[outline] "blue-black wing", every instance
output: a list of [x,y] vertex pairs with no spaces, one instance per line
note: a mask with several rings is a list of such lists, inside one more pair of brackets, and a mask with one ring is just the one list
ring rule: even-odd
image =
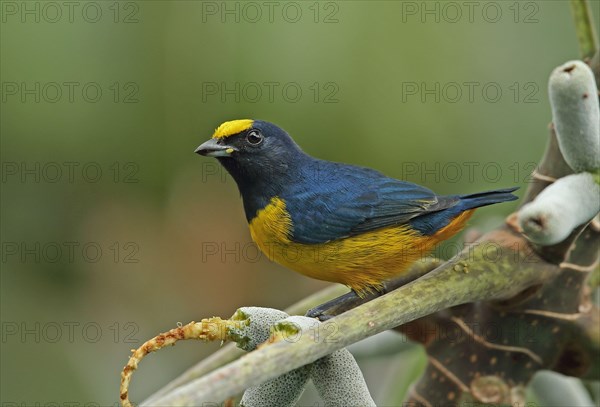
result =
[[452,196],[440,197],[427,188],[411,183],[389,178],[374,170],[343,164],[320,161],[318,169],[307,167],[303,182],[294,183],[287,188],[283,197],[293,222],[292,240],[307,244],[321,243],[359,234],[389,226],[403,224],[418,216],[452,207],[460,201],[460,197]]

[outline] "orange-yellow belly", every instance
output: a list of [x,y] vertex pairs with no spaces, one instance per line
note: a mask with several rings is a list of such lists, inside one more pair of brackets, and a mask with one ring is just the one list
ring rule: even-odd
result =
[[286,210],[284,201],[276,197],[249,223],[252,238],[269,259],[312,278],[345,284],[360,293],[381,287],[382,282],[402,273],[411,264],[426,254],[439,242],[452,236],[462,228],[473,211],[463,212],[448,225],[432,236],[421,235],[406,225],[388,227],[350,237],[319,244],[300,244],[290,240],[292,224],[289,214]]

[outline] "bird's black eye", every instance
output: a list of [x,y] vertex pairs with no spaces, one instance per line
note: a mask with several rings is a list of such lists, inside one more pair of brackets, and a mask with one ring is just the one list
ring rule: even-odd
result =
[[247,133],[246,137],[246,141],[250,144],[254,146],[258,145],[262,142],[264,138],[262,134],[257,130],[252,130]]

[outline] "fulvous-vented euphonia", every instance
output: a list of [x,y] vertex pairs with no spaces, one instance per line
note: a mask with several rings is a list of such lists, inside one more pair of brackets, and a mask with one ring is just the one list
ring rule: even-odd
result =
[[511,193],[518,188],[501,189],[473,194],[440,196],[425,187],[391,178],[371,169],[313,158],[304,152],[283,129],[265,121],[244,119],[225,122],[216,129],[211,139],[200,145],[195,151],[199,154],[217,158],[234,179],[240,191],[252,238],[263,252],[272,260],[298,272],[317,279],[345,284],[359,294],[381,287],[383,282],[403,272],[412,263],[424,255],[438,243],[454,235],[463,227],[475,208],[483,206],[518,199]]

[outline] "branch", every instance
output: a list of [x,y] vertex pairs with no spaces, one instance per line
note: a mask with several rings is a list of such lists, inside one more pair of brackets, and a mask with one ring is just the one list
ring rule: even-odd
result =
[[[157,405],[156,401],[175,389],[191,382],[220,367],[241,357],[245,352],[237,348],[236,343],[229,343],[219,350],[190,368],[168,384],[145,400],[142,404],[147,405]],[[304,314],[306,310],[316,306],[330,299],[338,296],[342,294],[346,291],[346,287],[337,284],[326,288],[288,307],[285,312],[290,315],[295,315]]]
[[[558,267],[544,262],[526,247],[520,248],[518,235],[506,228],[484,235],[473,247],[466,249],[457,256],[423,277],[386,295],[380,297],[331,319],[325,325],[333,326],[339,335],[304,335],[296,342],[279,341],[262,347],[219,369],[201,378],[196,379],[156,400],[151,404],[162,405],[196,405],[206,402],[217,403],[248,388],[274,378],[299,367],[315,361],[335,351],[373,335],[449,307],[486,299],[506,299],[514,296],[525,289],[555,275],[559,271]],[[489,261],[492,250],[498,257],[495,261]],[[515,267],[516,262],[522,267]]]
[[583,59],[591,58],[598,47],[597,35],[596,35],[592,18],[592,14],[587,0],[571,0],[571,9],[575,25],[581,55]]

